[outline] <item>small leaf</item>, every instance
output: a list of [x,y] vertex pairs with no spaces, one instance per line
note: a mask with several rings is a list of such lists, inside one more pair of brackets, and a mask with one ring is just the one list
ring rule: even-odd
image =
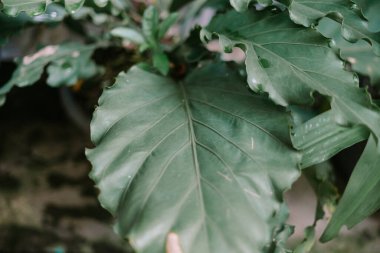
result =
[[68,13],[73,13],[80,8],[81,8],[85,0],[65,0],[64,2],[65,4],[65,8],[70,12]]
[[163,51],[159,50],[155,50],[153,53],[153,66],[160,71],[163,75],[167,75],[168,71],[169,73],[170,64],[169,60],[167,56]]
[[133,29],[125,27],[116,27],[110,31],[111,35],[125,39],[130,41],[136,44],[140,45],[146,42],[143,36],[137,31]]
[[144,36],[145,36],[146,40],[150,45],[150,47],[155,48],[159,47],[158,46],[158,33],[159,15],[157,10],[155,6],[150,5],[144,12],[142,23],[142,27]]
[[186,253],[200,252],[205,253],[262,253],[264,248],[271,244],[274,230],[284,222],[281,214],[283,210],[282,193],[300,176],[297,166],[299,155],[289,148],[288,115],[283,109],[272,104],[266,97],[250,94],[237,71],[220,63],[212,63],[195,70],[182,82],[175,82],[168,78],[157,75],[133,66],[127,74],[123,73],[118,76],[115,85],[103,92],[91,124],[91,135],[96,147],[86,153],[93,166],[91,177],[100,189],[100,203],[117,218],[115,228],[123,238],[128,238],[137,252],[162,252],[168,244]]
[[320,240],[324,242],[331,240],[337,235],[343,225],[345,225],[349,228],[351,228],[358,223],[373,213],[380,208],[380,171],[379,167],[380,163],[380,154],[374,137],[371,135],[368,141],[365,149],[354,169],[341,200],[340,201],[334,214]]
[[102,8],[106,6],[108,4],[109,0],[94,0],[94,2],[97,6]]

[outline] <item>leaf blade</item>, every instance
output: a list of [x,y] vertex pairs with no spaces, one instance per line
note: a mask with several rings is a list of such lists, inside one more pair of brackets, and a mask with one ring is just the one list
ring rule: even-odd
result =
[[374,52],[378,55],[380,55],[380,32],[373,33],[368,30],[368,21],[361,17],[359,12],[356,8],[350,1],[342,0],[337,0],[320,2],[293,0],[288,8],[289,10],[291,19],[297,23],[309,27],[318,22],[318,20],[324,17],[329,17],[341,23],[341,35],[347,40],[351,42],[355,42],[360,39],[364,39],[371,45]]
[[[92,138],[97,147],[86,154],[94,166],[91,176],[101,189],[100,202],[118,218],[116,228],[121,235],[129,237],[137,250],[142,252],[164,248],[165,242],[172,233],[178,236],[183,252],[260,252],[270,241],[272,226],[268,222],[276,212],[280,212],[282,193],[300,175],[297,168],[298,154],[288,148],[289,138],[287,131],[287,114],[264,98],[250,95],[235,72],[217,63],[195,71],[180,85],[167,78],[152,74],[135,67],[127,73],[119,76],[115,86],[103,93],[92,124]],[[277,154],[275,159],[266,159],[264,154],[269,149]],[[238,106],[227,106],[239,101]]]
[[[356,75],[344,70],[342,62],[328,45],[330,41],[322,36],[312,29],[293,24],[284,12],[276,14],[266,11],[239,13],[232,11],[226,14],[217,16],[206,29],[218,36],[226,36],[233,46],[244,46],[246,55],[247,81],[252,89],[257,92],[267,92],[270,98],[278,104],[285,106],[291,105],[308,104],[312,102],[311,92],[316,91],[331,98],[331,105],[333,109],[335,121],[339,124],[345,125],[349,123],[358,124],[363,124],[375,134],[376,138],[380,139],[380,114],[379,108],[373,103],[368,93],[363,89],[359,87]],[[227,48],[232,46],[228,44]]]
[[337,208],[332,217],[320,240],[323,242],[327,242],[337,235],[343,225],[347,225],[349,229],[373,213],[380,208],[380,198],[378,193],[380,188],[380,175],[379,170],[380,158],[375,139],[371,134],[365,149],[354,169],[342,198],[339,202]]

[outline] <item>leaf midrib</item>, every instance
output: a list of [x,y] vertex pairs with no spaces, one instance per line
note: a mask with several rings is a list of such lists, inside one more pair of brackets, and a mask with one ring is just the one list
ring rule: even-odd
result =
[[207,216],[204,204],[204,200],[203,195],[201,183],[201,175],[198,157],[197,154],[196,142],[196,138],[193,123],[193,117],[190,109],[189,102],[189,96],[188,98],[183,82],[179,83],[179,84],[183,98],[183,102],[186,115],[188,119],[189,131],[189,140],[191,144],[192,154],[194,165],[195,172],[197,183],[197,190],[199,197],[201,208],[202,213],[203,217],[202,218],[202,225],[205,231],[206,240],[208,249],[211,253],[208,236],[208,231],[206,225],[205,220]]

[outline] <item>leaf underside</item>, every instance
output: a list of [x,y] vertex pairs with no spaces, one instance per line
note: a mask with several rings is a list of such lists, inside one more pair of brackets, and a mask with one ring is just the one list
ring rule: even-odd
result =
[[278,225],[275,221],[281,216],[282,194],[298,177],[299,155],[289,148],[288,114],[279,107],[274,105],[265,97],[250,94],[239,75],[228,66],[213,63],[195,70],[184,81],[179,83],[135,67],[119,75],[114,86],[103,91],[91,125],[92,140],[97,146],[86,153],[93,166],[91,177],[100,189],[100,203],[116,217],[116,229],[120,235],[129,239],[137,252],[162,252],[173,243],[180,247],[183,253],[235,252],[262,253],[272,242],[273,229]]

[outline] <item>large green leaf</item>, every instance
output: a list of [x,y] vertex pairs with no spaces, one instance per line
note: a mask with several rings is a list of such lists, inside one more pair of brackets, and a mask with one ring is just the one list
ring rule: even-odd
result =
[[78,79],[86,79],[91,77],[96,74],[97,70],[95,63],[91,60],[91,56],[95,47],[94,45],[85,45],[74,43],[67,43],[69,44],[53,45],[45,47],[33,54],[21,58],[18,62],[18,66],[11,78],[4,86],[0,87],[0,107],[5,101],[5,96],[14,86],[23,87],[33,85],[41,76],[45,67],[49,64],[47,71],[49,75],[47,81],[47,85],[54,87],[74,85]]
[[[7,14],[11,16],[15,16],[19,14],[21,12],[25,12],[30,15],[37,15],[42,13],[45,12],[47,5],[52,1],[48,0],[2,0],[3,6],[3,7],[2,11]],[[83,4],[85,0],[64,0],[64,3],[66,8],[69,12],[73,12],[80,8]]]
[[331,220],[321,238],[321,241],[326,241],[330,240],[337,235],[342,226],[346,225],[349,229],[373,213],[380,208],[380,157],[375,139],[372,135],[368,140],[367,145],[352,174],[345,191]]
[[299,176],[297,165],[300,156],[289,148],[288,115],[283,109],[274,105],[265,97],[250,94],[237,72],[224,65],[213,63],[195,70],[182,82],[177,83],[172,80],[135,67],[119,75],[114,86],[104,91],[100,99],[91,124],[91,137],[97,148],[88,151],[87,156],[93,166],[91,176],[100,188],[100,203],[117,218],[116,229],[123,237],[128,238],[138,252],[164,252],[165,247],[180,247],[183,253],[216,253],[233,252],[262,253],[272,242],[272,235],[279,231],[277,220],[283,221],[282,194]]
[[240,46],[244,48],[246,55],[246,65],[248,76],[248,84],[255,91],[264,91],[269,93],[270,98],[280,105],[299,104],[310,103],[312,99],[310,95],[313,90],[332,98],[331,105],[333,109],[335,121],[342,125],[350,122],[365,125],[380,139],[380,115],[378,107],[374,105],[366,91],[359,88],[356,75],[344,70],[342,62],[328,45],[329,40],[323,37],[314,29],[302,27],[291,22],[285,12],[273,13],[266,11],[253,11],[241,13],[233,11],[223,15],[218,15],[207,28],[210,33],[205,32],[205,36],[211,39],[211,33],[218,35],[224,51],[231,51],[232,46]]
[[368,22],[368,30],[372,32],[379,32],[380,30],[380,14],[379,16],[380,10],[380,1],[376,0],[352,0],[358,5],[362,11],[363,15],[367,18]]
[[351,42],[355,42],[359,39],[364,39],[372,45],[374,52],[378,55],[380,55],[380,32],[373,33],[368,30],[368,21],[361,17],[360,12],[350,0],[331,0],[327,1],[299,0],[292,0],[289,8],[290,16],[293,21],[299,24],[309,27],[317,24],[318,20],[326,16],[327,16],[341,23],[341,32],[344,38]]

